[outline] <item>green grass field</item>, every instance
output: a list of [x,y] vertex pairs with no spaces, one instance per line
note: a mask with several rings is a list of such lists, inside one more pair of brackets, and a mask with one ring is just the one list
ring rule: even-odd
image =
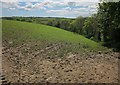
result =
[[[32,42],[39,41],[44,41],[54,43],[71,43],[72,46],[69,48],[69,46],[65,48],[69,49],[71,49],[74,51],[77,51],[83,48],[83,49],[85,48],[93,50],[101,50],[106,49],[97,43],[80,35],[67,31],[54,27],[49,26],[40,24],[29,23],[27,22],[23,22],[8,20],[2,20],[2,29],[3,41],[6,40],[14,42],[14,45],[16,45],[20,44],[24,42],[24,43],[30,40],[34,41]],[[73,48],[76,47],[76,50]]]

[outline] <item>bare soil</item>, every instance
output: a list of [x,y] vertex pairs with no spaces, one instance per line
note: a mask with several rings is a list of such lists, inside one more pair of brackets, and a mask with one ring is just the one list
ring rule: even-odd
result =
[[[81,54],[73,54],[72,52],[66,53],[68,54],[63,57],[54,57],[58,55],[54,55],[53,57],[47,55],[49,53],[53,51],[56,51],[62,47],[61,45],[53,44],[52,44],[41,49],[40,49],[37,44],[32,44],[30,43],[24,44],[20,46],[15,47],[11,45],[13,43],[11,42],[7,43],[5,43],[3,44],[2,55],[2,67],[3,72],[0,75],[5,84],[6,83],[10,82],[11,83],[19,83],[17,82],[24,83],[28,82],[31,83],[43,83],[47,82],[54,83],[118,83],[118,61],[119,53],[115,52],[108,52],[104,53],[100,52],[96,53],[90,53],[86,55],[85,53]],[[38,48],[33,50],[32,45],[36,45]]]

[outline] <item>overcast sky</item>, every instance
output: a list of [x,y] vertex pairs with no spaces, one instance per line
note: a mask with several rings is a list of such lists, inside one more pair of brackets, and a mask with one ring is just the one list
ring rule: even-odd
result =
[[48,17],[63,17],[74,18],[80,16],[91,16],[89,15],[93,14],[97,12],[97,5],[99,1],[100,0],[1,0],[0,3],[2,3],[1,8],[2,8],[2,12],[0,16],[31,16]]

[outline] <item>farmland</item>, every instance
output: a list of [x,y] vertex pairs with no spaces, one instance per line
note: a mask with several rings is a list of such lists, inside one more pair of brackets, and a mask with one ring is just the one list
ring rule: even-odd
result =
[[5,81],[3,78],[4,83],[24,83],[28,82],[33,83],[41,83],[39,82],[46,83],[46,82],[53,83],[117,83],[118,81],[118,59],[119,53],[115,52],[112,51],[112,50],[102,46],[98,43],[92,40],[88,39],[81,35],[61,29],[47,25],[39,24],[24,22],[9,20],[2,20],[2,44],[3,72],[3,77],[5,77]]

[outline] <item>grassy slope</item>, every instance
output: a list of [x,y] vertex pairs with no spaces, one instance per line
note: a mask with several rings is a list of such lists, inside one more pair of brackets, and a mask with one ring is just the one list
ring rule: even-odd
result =
[[54,27],[38,24],[29,23],[25,22],[12,21],[8,20],[3,20],[2,23],[3,39],[15,40],[14,41],[15,43],[19,43],[24,41],[25,40],[31,39],[34,40],[47,40],[49,42],[69,42],[73,43],[77,45],[79,44],[85,46],[86,46],[93,49],[104,48],[97,43],[84,37],[80,35],[78,35],[74,33],[70,32]]

